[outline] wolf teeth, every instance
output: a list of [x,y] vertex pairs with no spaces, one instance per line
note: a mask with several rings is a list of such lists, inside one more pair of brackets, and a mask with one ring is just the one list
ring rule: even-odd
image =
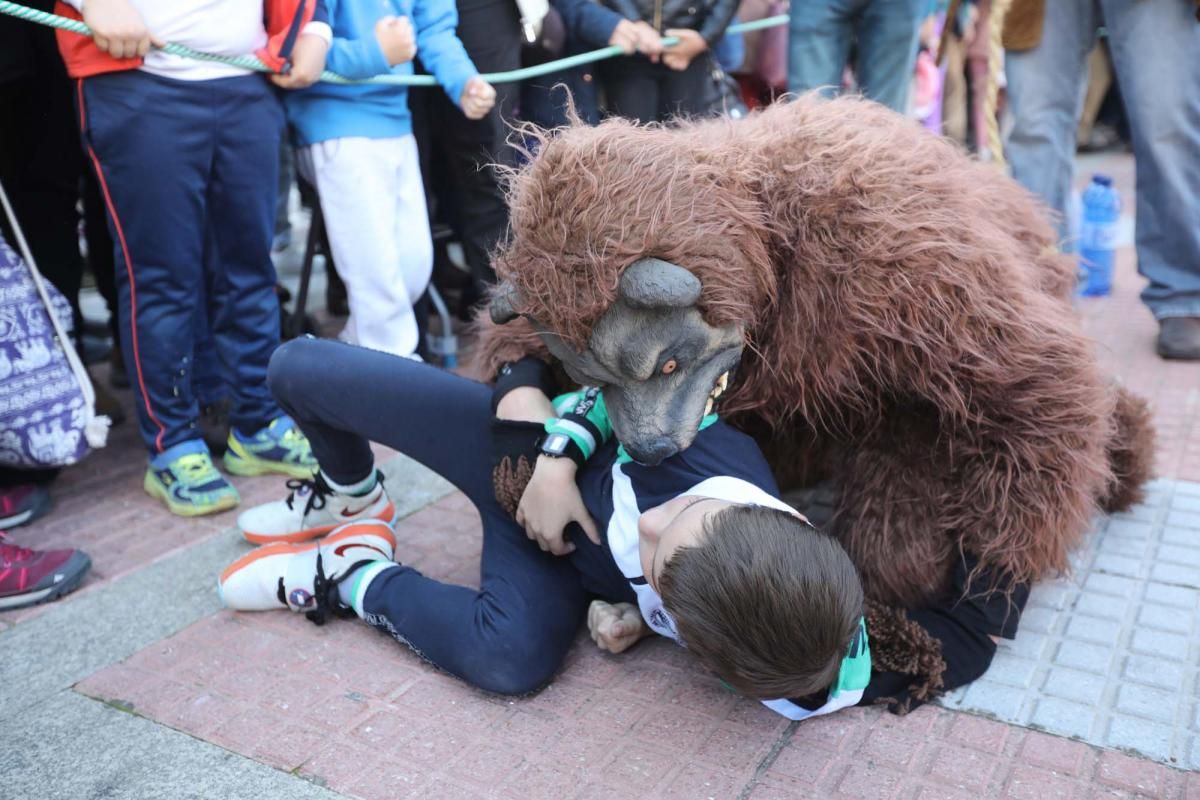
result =
[[714,399],[710,396],[707,401],[704,412],[704,416],[708,417],[707,416],[711,414],[714,406]]
[[710,394],[710,398],[713,400],[719,399],[726,389],[728,385],[728,372],[724,372],[717,380]]

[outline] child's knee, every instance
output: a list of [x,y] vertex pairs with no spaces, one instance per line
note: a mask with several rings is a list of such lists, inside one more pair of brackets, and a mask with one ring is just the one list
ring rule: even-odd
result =
[[557,648],[547,641],[521,641],[517,638],[511,638],[500,646],[482,648],[488,652],[477,662],[482,666],[472,682],[481,688],[498,694],[516,696],[537,693],[551,681],[561,665],[565,650],[560,654]]
[[319,344],[318,340],[303,337],[286,342],[276,349],[270,358],[267,374],[267,384],[274,397],[281,402],[285,402],[285,398],[294,391],[297,383],[315,372],[312,367],[311,347]]

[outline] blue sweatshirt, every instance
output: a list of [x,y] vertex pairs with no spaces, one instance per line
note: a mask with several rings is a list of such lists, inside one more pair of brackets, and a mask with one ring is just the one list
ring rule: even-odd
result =
[[[456,34],[457,14],[454,0],[322,0],[333,33],[326,68],[354,80],[384,74],[413,75],[411,61],[390,68],[373,32],[377,21],[386,16],[406,16],[414,24],[418,58],[457,105],[467,83],[477,72]],[[288,120],[295,127],[301,146],[336,138],[351,137],[382,138],[400,137],[411,133],[411,121],[407,100],[407,87],[381,84],[346,85],[318,83],[307,89],[284,93]]]

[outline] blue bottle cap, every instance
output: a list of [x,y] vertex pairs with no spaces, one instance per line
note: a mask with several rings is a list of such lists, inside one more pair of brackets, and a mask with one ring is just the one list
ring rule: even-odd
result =
[[1093,182],[1106,187],[1110,187],[1112,185],[1112,181],[1111,177],[1105,175],[1097,174],[1093,176]]

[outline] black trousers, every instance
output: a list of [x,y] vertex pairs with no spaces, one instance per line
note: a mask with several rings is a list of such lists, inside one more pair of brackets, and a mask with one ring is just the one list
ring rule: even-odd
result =
[[667,121],[674,117],[704,115],[708,110],[708,83],[711,79],[709,54],[705,53],[696,57],[684,71],[675,71],[660,63],[656,64],[641,55],[612,59],[602,64],[602,73],[608,109],[612,114],[645,123],[659,121]]
[[[497,97],[495,109],[483,120],[468,120],[457,105],[440,88],[426,88],[408,93],[419,148],[431,216],[451,225],[463,245],[466,262],[479,289],[495,281],[489,255],[505,234],[508,224],[508,211],[494,164],[511,165],[514,156],[507,144],[508,122],[515,117],[518,83],[496,84]],[[518,69],[520,65],[521,34],[517,9],[511,0],[459,0],[457,34],[480,74]]]

